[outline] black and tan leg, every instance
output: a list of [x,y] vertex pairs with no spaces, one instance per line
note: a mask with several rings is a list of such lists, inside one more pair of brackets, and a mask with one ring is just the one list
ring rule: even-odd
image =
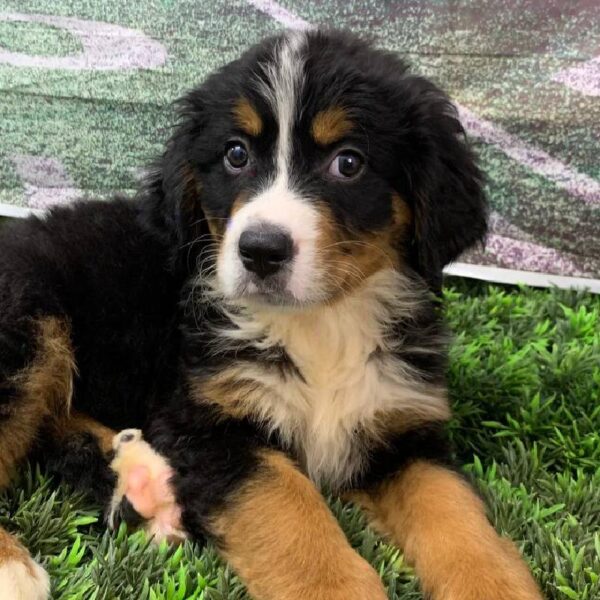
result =
[[[24,321],[21,328],[4,328],[0,333],[0,371],[3,375],[0,379],[0,488],[8,485],[16,468],[34,449],[38,450],[50,469],[63,479],[92,493],[98,499],[107,499],[112,492],[114,481],[109,465],[114,432],[88,417],[72,410],[71,405],[76,368],[68,321],[58,317],[48,317]],[[49,596],[49,579],[43,568],[32,559],[29,553],[15,537],[0,528],[0,600],[43,600]],[[19,362],[19,350],[23,353]]]
[[113,454],[112,440],[115,435],[115,431],[101,424],[92,418],[77,411],[72,411],[66,416],[52,420],[42,433],[44,439],[36,459],[44,465],[45,470],[59,481],[64,482],[81,491],[100,505],[107,506],[113,493],[115,478],[110,466]]
[[[380,579],[374,569],[352,549],[320,493],[286,456],[276,451],[237,447],[235,434],[221,442],[224,446],[219,449],[217,440],[223,439],[218,431],[214,439],[215,447],[207,451],[207,446],[195,448],[193,442],[181,444],[198,459],[194,465],[176,452],[168,451],[172,467],[137,436],[131,439],[132,432],[125,432],[126,442],[118,442],[117,456],[113,464],[119,475],[119,492],[124,493],[134,480],[134,494],[128,496],[132,504],[148,508],[156,505],[156,490],[169,483],[170,476],[181,510],[181,522],[192,537],[210,536],[242,579],[255,600],[383,600],[387,597]],[[142,477],[147,485],[136,497],[140,465],[147,471]],[[179,514],[171,525],[179,527]],[[210,444],[211,439],[203,438],[203,444]],[[176,443],[169,443],[171,450],[176,449]],[[254,452],[253,461],[245,460]],[[243,471],[237,470],[243,460]]]
[[213,518],[212,529],[225,556],[245,582],[252,596],[258,600],[296,600],[300,598],[310,598],[314,600],[384,600],[387,596],[377,572],[352,549],[321,495],[309,480],[282,454],[270,451],[262,453],[260,469]]
[[[72,396],[75,365],[68,324],[64,320],[54,317],[48,317],[27,325],[29,339],[25,339],[24,343],[36,349],[31,352],[31,358],[20,368],[11,373],[8,367],[2,368],[3,376],[0,380],[0,485],[6,485],[17,464],[27,456],[34,444],[40,431],[50,420],[64,418],[69,415]],[[2,340],[9,348],[0,348],[3,354],[8,354],[10,349],[6,340]]]
[[373,519],[374,525],[403,549],[408,560],[414,565],[424,591],[434,600],[541,600],[542,596],[526,564],[513,544],[498,535],[487,519],[483,503],[467,483],[457,474],[446,468],[427,461],[415,461],[407,466],[401,473],[368,492],[357,493],[354,498],[365,507]]
[[[69,414],[75,368],[67,323],[59,318],[51,317],[25,324],[22,331],[2,331],[2,347],[0,353],[2,357],[0,387],[0,487],[5,487],[9,482],[18,464],[25,459],[34,445],[43,426],[52,418],[65,419]],[[43,600],[49,595],[49,579],[44,569],[33,560],[28,552],[15,537],[0,528],[0,598],[15,600]],[[23,363],[13,370],[18,350],[27,345],[24,341],[30,344],[29,356],[23,356]],[[13,342],[18,338],[21,342],[18,347]]]

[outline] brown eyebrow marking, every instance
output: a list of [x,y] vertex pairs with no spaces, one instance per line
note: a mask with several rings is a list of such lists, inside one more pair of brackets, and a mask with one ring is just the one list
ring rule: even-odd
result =
[[255,108],[246,98],[242,97],[235,104],[233,112],[235,120],[244,132],[251,136],[255,137],[260,135],[263,129],[263,121]]
[[346,110],[341,107],[333,107],[319,112],[314,118],[311,127],[311,134],[317,144],[322,145],[327,145],[338,141],[345,135],[354,128],[354,124],[349,118]]

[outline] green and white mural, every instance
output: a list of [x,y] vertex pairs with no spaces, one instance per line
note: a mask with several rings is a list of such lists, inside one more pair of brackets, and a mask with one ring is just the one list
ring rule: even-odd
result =
[[173,119],[170,103],[215,68],[232,59],[253,42],[284,27],[332,26],[346,28],[374,39],[378,44],[404,54],[416,70],[435,80],[455,99],[464,125],[477,146],[489,179],[492,229],[486,247],[463,258],[486,276],[495,277],[496,267],[520,271],[514,278],[528,280],[530,272],[580,278],[600,290],[600,4],[595,0],[564,1],[560,0],[330,0],[321,2],[254,0],[0,0],[0,214],[22,214],[81,196],[108,197],[115,191],[132,192],[143,166],[161,150]]

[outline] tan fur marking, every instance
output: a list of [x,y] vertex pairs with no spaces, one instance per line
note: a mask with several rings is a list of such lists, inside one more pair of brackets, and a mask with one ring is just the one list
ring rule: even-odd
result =
[[230,212],[230,218],[233,218],[236,214],[244,205],[248,201],[248,197],[247,193],[240,193],[235,199]]
[[0,527],[0,595],[3,600],[46,600],[49,596],[50,585],[48,575],[40,565],[33,561],[29,553],[16,538]]
[[237,496],[213,522],[213,533],[221,543],[224,555],[244,581],[254,600],[384,600],[387,596],[375,571],[353,551],[336,521],[316,489],[285,456],[274,452],[264,452],[262,468],[255,478],[243,487]]
[[220,242],[223,236],[223,232],[225,228],[223,222],[218,219],[208,216],[206,218],[208,226],[210,232],[213,237]]
[[33,561],[29,553],[17,538],[13,536],[0,527],[0,595],[3,600],[46,600],[49,596],[50,585],[48,575],[40,565]]
[[392,197],[392,223],[384,229],[373,233],[368,232],[355,234],[350,238],[348,233],[340,229],[326,203],[321,204],[318,208],[319,216],[319,236],[317,244],[319,253],[319,259],[331,275],[330,280],[337,289],[332,296],[336,299],[354,290],[373,274],[383,269],[400,267],[399,249],[405,238],[412,219],[410,208],[397,194]]
[[195,237],[200,236],[206,221],[211,232],[213,224],[202,211],[201,200],[201,196],[203,189],[203,185],[191,164],[186,162],[182,165],[181,170],[182,180],[181,187],[180,210],[185,217],[185,221],[189,224],[189,232],[191,240]]
[[96,439],[101,450],[105,455],[112,451],[112,441],[116,432],[90,417],[82,413],[74,411],[68,419],[64,419],[56,425],[56,436],[68,436],[69,434],[83,432],[89,433]]
[[202,380],[195,380],[191,381],[192,395],[200,401],[218,405],[226,415],[236,418],[245,418],[252,415],[253,409],[267,391],[257,382],[244,379],[237,367],[231,367],[208,379]]
[[39,320],[38,346],[35,357],[31,364],[14,378],[13,382],[20,391],[21,397],[15,400],[13,412],[0,429],[0,487],[7,485],[15,465],[25,457],[44,419],[49,416],[63,418],[69,415],[73,388],[73,378],[76,371],[68,324],[62,320],[54,317]]
[[[445,397],[439,403],[437,410],[430,410],[424,413],[403,411],[401,410],[390,410],[379,412],[372,425],[371,438],[380,441],[384,443],[393,436],[397,435],[426,426],[432,422],[446,421],[450,419],[451,413]],[[438,390],[432,388],[431,393],[440,395]]]
[[70,338],[70,328],[66,322],[55,317],[39,320],[40,335],[38,341],[38,350],[36,358],[24,378],[23,391],[28,398],[38,398],[47,402],[48,408],[57,414],[69,415],[73,390],[73,378],[76,371],[74,356]]
[[257,137],[262,133],[263,127],[263,123],[261,118],[254,106],[245,98],[241,97],[234,106],[233,114],[237,124],[245,133],[253,137]]
[[407,559],[414,564],[425,593],[438,600],[542,600],[541,595],[525,563],[512,543],[499,537],[486,518],[484,505],[465,481],[447,469],[419,460],[407,468],[401,475],[383,484],[373,495],[362,492],[354,496],[372,516],[376,527],[388,535],[403,548]]
[[393,224],[393,230],[404,228],[410,225],[413,219],[413,214],[411,209],[407,202],[402,199],[396,192],[392,196]]
[[333,107],[328,109],[321,111],[314,117],[311,127],[311,133],[313,138],[317,144],[324,146],[337,142],[353,129],[354,123],[349,119],[347,111],[341,107]]
[[207,220],[209,227],[211,233],[220,246],[224,240],[224,235],[228,220],[234,217],[237,212],[242,208],[247,200],[247,193],[240,193],[235,199],[230,210],[229,218],[216,218],[207,214]]

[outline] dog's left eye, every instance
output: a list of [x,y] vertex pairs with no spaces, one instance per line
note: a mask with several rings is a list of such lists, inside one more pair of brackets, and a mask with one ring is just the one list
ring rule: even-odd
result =
[[330,164],[328,170],[329,174],[339,179],[350,179],[359,175],[363,168],[364,163],[364,159],[358,152],[350,150],[344,150],[336,155],[332,162]]

